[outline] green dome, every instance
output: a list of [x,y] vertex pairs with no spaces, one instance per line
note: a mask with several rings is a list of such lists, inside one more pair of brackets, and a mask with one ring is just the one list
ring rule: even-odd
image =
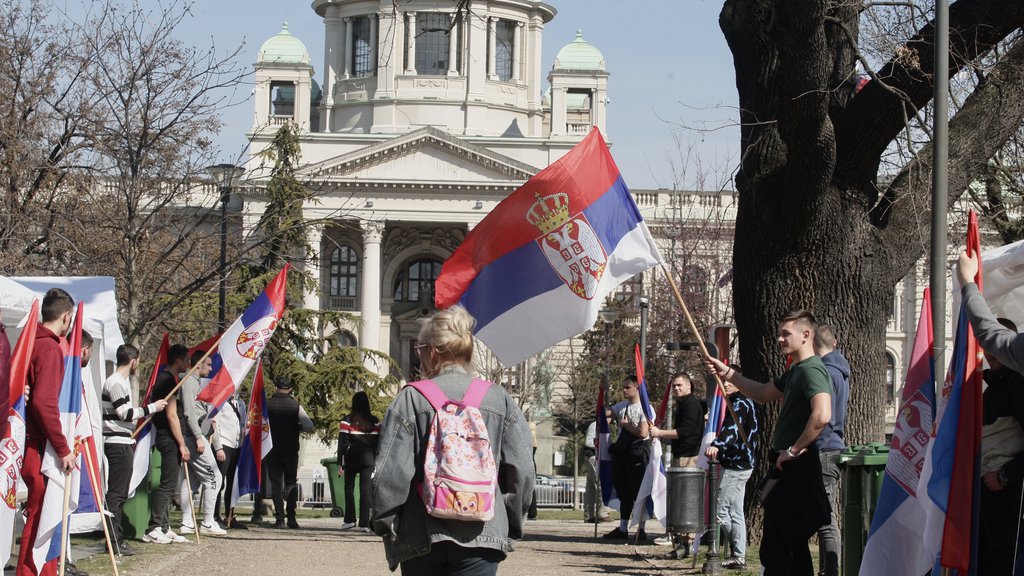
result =
[[284,23],[281,32],[264,42],[259,51],[258,63],[294,64],[310,64],[310,56],[303,43],[289,32],[287,23]]
[[566,70],[605,70],[605,60],[603,54],[595,47],[584,40],[582,30],[578,30],[574,40],[559,51],[555,59],[554,68]]

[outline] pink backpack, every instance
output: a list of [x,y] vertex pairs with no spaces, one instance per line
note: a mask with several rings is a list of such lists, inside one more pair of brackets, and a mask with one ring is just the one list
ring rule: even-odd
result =
[[460,402],[449,400],[432,380],[424,380],[408,384],[423,394],[435,410],[429,431],[423,468],[424,476],[420,492],[429,515],[446,519],[470,521],[487,521],[493,517],[497,478],[497,469],[487,429],[479,407],[491,384],[479,379],[474,379]]

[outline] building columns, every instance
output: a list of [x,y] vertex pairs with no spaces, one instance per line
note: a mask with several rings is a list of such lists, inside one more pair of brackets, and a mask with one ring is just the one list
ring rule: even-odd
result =
[[361,224],[363,232],[362,268],[360,272],[360,307],[361,321],[359,346],[374,350],[381,350],[380,334],[381,314],[381,249],[382,239],[385,223],[381,221],[364,220]]
[[488,17],[487,21],[488,41],[487,77],[492,80],[497,79],[496,68],[496,17]]
[[378,22],[378,15],[375,12],[368,17],[369,21],[370,34],[369,45],[369,54],[370,76],[377,76],[377,44]]
[[520,70],[522,61],[521,54],[523,53],[522,48],[522,35],[523,23],[516,21],[514,28],[513,44],[511,52],[512,60],[511,81],[519,83],[520,78]]
[[344,38],[345,48],[344,69],[343,76],[346,80],[351,77],[352,66],[353,62],[353,52],[352,48],[353,44],[353,23],[351,17],[344,17],[344,24],[345,33]]
[[406,46],[407,52],[405,67],[405,72],[408,76],[416,74],[415,62],[416,58],[416,12],[406,12],[408,21],[407,28],[408,41]]
[[450,19],[449,48],[448,55],[449,59],[447,76],[457,76],[459,72],[457,66],[458,33],[458,12],[450,14]]

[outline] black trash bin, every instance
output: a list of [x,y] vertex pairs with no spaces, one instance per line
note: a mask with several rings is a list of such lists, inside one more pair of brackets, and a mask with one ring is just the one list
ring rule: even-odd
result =
[[667,469],[667,490],[666,517],[668,531],[683,534],[704,532],[704,527],[703,513],[704,509],[705,472],[702,468],[691,467],[681,468],[675,467]]

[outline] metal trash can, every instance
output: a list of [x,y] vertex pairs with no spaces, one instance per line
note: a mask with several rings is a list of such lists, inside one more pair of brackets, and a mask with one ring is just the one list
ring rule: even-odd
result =
[[704,508],[705,472],[702,468],[692,467],[682,468],[675,467],[667,469],[667,489],[666,518],[668,531],[679,533],[697,533],[704,531],[704,522],[703,518]]

